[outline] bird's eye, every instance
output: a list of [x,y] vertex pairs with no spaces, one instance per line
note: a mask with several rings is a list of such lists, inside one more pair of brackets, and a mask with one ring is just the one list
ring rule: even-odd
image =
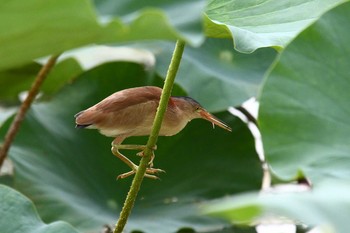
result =
[[202,110],[201,109],[200,107],[196,107],[196,111],[198,112]]

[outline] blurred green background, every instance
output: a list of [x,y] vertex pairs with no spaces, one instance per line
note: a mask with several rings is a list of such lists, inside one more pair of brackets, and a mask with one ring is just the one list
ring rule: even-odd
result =
[[[94,130],[78,130],[74,128],[74,114],[96,103],[112,93],[126,88],[147,85],[162,86],[176,39],[183,39],[187,43],[172,95],[189,95],[233,128],[232,134],[201,120],[195,120],[176,136],[158,138],[155,166],[166,170],[159,182],[145,179],[125,232],[219,232],[255,232],[254,227],[244,227],[239,224],[258,224],[263,217],[273,215],[282,216],[311,226],[322,225],[334,232],[346,232],[350,214],[349,155],[350,108],[348,103],[350,86],[348,61],[350,33],[347,28],[350,21],[348,1],[321,0],[287,1],[156,1],[61,0],[57,1],[30,0],[26,1],[13,0],[0,3],[0,126],[0,144],[21,102],[19,96],[28,90],[44,61],[43,57],[64,52],[42,87],[40,95],[27,114],[9,153],[9,158],[14,168],[12,172],[5,174],[6,165],[0,178],[0,228],[1,232],[103,232],[105,225],[113,226],[117,219],[132,179],[116,181],[115,177],[129,169],[110,153],[110,144],[113,139],[104,137]],[[256,97],[260,103],[258,122],[261,131],[266,159],[275,182],[286,183],[306,177],[312,185],[312,192],[273,194],[260,194],[263,176],[262,166],[255,149],[254,139],[246,124],[225,110],[230,106],[238,106],[251,97]],[[127,143],[145,144],[148,137],[128,138]],[[132,152],[126,151],[127,156],[137,163],[139,158]],[[343,213],[340,218],[338,213],[341,208]]]

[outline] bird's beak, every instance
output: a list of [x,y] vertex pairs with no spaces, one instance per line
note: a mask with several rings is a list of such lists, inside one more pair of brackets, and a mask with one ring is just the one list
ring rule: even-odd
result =
[[213,125],[214,127],[214,124],[228,131],[232,132],[232,129],[223,122],[205,110],[203,108],[203,110],[199,112],[202,118],[211,122]]

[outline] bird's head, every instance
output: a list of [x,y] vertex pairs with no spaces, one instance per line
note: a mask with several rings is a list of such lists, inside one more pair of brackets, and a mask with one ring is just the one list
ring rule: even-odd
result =
[[216,125],[222,128],[231,132],[232,130],[230,127],[203,108],[197,101],[189,97],[174,97],[179,99],[181,103],[180,107],[189,118],[190,119],[201,118],[206,120],[210,122],[214,125]]

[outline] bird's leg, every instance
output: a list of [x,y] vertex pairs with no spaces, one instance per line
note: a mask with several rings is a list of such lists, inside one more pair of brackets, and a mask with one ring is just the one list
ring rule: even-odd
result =
[[[117,179],[124,178],[125,178],[136,173],[138,166],[136,165],[130,160],[118,151],[120,150],[118,149],[124,149],[137,150],[142,149],[142,150],[147,146],[141,145],[123,145],[119,144],[124,140],[124,137],[117,137],[112,143],[112,153],[120,159],[129,166],[132,170],[126,173],[124,173],[118,176]],[[152,151],[152,157],[150,163],[151,167],[146,169],[146,172],[145,177],[151,178],[154,179],[160,179],[154,175],[160,172],[164,172],[164,171],[160,169],[152,168],[153,164],[154,154]]]
[[[146,145],[117,145],[118,149],[136,150],[142,150],[135,155],[137,155],[141,157],[145,156],[144,155],[143,151],[146,147]],[[151,159],[149,163],[149,167],[152,168],[153,166],[153,161],[155,157],[154,153],[153,151],[157,149],[157,148],[156,144],[152,149],[153,150],[151,155]],[[112,146],[116,145],[112,143]]]

